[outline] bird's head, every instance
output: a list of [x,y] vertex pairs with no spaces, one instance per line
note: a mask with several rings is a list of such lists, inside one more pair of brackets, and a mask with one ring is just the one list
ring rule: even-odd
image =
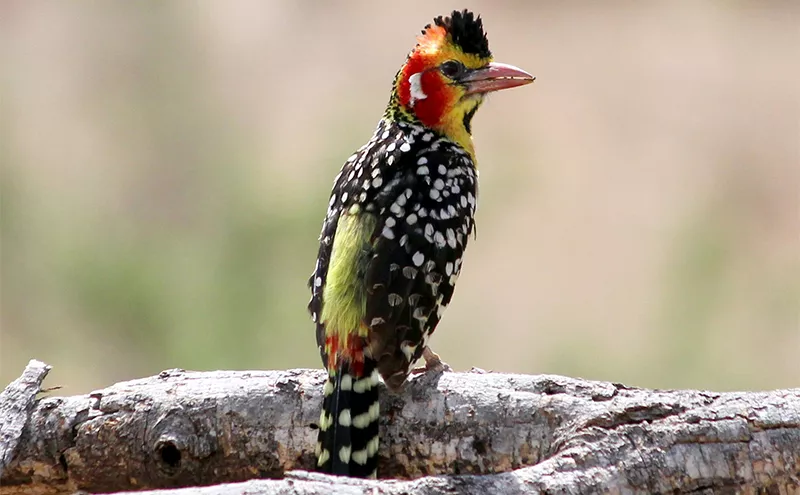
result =
[[476,17],[465,9],[462,13],[454,10],[449,17],[438,17],[423,29],[417,45],[408,56],[407,60],[395,79],[393,102],[401,113],[419,121],[424,125],[439,131],[471,151],[471,120],[487,93],[528,84],[534,80],[533,76],[514,66],[494,62],[480,16]]

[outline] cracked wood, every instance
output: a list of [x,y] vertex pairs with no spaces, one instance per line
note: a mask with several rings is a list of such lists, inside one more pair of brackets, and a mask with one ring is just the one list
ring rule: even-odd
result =
[[[381,478],[417,478],[412,481],[368,482],[292,472],[285,479],[247,483],[254,493],[327,493],[334,484],[337,491],[375,489],[377,493],[428,493],[463,489],[493,493],[502,485],[504,493],[627,491],[631,493],[683,492],[710,490],[776,490],[777,494],[800,490],[800,389],[759,392],[721,393],[694,391],[657,391],[555,376],[532,376],[474,372],[423,375],[411,381],[401,395],[382,394],[380,473]],[[30,409],[17,409],[16,415],[27,415],[12,459],[0,479],[0,494],[56,494],[76,491],[107,492],[215,484],[261,478],[283,478],[288,471],[311,469],[324,372],[315,370],[186,372],[172,369],[154,377],[120,383],[84,396],[42,398]],[[220,485],[202,493],[224,493],[231,485]]]

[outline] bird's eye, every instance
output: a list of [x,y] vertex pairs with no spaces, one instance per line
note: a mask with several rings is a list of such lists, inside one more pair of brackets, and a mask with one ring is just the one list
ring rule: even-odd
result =
[[449,78],[453,79],[457,77],[463,73],[466,69],[464,65],[460,62],[454,60],[450,60],[445,62],[441,64],[439,68],[442,74]]

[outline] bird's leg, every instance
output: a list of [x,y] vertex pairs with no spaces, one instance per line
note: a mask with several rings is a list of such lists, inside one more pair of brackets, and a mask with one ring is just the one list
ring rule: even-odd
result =
[[430,347],[426,347],[423,352],[422,356],[425,361],[425,366],[415,368],[410,372],[414,375],[429,372],[433,372],[437,373],[442,372],[449,372],[453,370],[448,364],[442,361],[439,355],[432,351]]

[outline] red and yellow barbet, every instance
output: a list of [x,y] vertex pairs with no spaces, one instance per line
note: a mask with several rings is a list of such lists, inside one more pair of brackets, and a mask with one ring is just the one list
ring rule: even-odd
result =
[[320,237],[318,259],[309,283],[313,294],[308,308],[316,325],[317,342],[327,374],[316,451],[318,469],[323,472],[359,477],[376,477],[379,424],[378,382],[381,376],[390,390],[397,390],[406,380],[415,361],[424,356],[429,366],[442,363],[428,348],[428,341],[453,295],[467,241],[473,231],[477,192],[477,167],[471,135],[472,118],[488,92],[529,84],[534,77],[515,67],[494,62],[480,18],[467,11],[457,11],[426,26],[393,83],[390,102],[372,138],[348,159],[335,179]]

